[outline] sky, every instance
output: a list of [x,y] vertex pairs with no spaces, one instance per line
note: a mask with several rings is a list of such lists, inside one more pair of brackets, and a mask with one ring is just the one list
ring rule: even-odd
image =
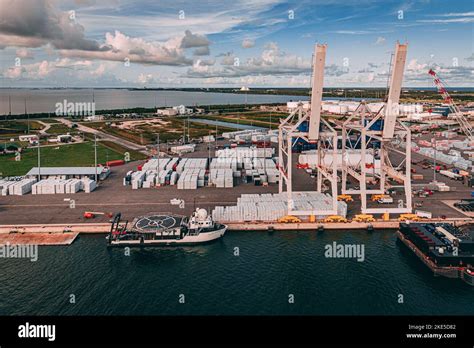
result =
[[267,0],[0,0],[0,87],[131,87],[144,88],[229,87],[310,87],[312,54],[316,43],[327,44],[327,51],[324,87],[386,87],[390,61],[396,42],[408,43],[408,55],[405,70],[404,87],[422,87],[433,86],[427,71],[432,67],[451,87],[474,87],[474,2],[469,0],[305,0],[291,1]]

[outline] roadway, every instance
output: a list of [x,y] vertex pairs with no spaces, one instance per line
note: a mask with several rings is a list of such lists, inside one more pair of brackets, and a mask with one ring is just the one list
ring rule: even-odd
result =
[[[119,137],[114,136],[93,128],[84,125],[79,123],[76,123],[78,130],[86,133],[90,133],[95,135],[102,140],[110,141],[127,148],[149,155],[149,153],[146,146],[137,144]],[[57,120],[69,127],[73,126],[73,122],[67,119],[61,118],[57,118]]]

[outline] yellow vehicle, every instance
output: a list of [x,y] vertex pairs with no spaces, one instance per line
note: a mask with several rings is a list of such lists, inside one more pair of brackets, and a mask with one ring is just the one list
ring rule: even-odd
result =
[[398,221],[408,221],[406,220],[415,221],[420,221],[420,217],[418,215],[414,214],[409,214],[410,213],[406,214],[401,214],[398,219]]
[[332,215],[323,220],[324,223],[331,223],[335,222],[346,223],[347,221],[347,219],[341,216],[337,215]]
[[374,215],[366,214],[357,214],[353,219],[353,221],[358,222],[374,222],[375,220],[376,219],[372,216]]
[[371,196],[371,201],[374,202],[378,201],[383,198],[387,198],[391,196],[384,194],[375,194]]
[[351,195],[345,194],[340,194],[342,195],[338,195],[337,200],[340,201],[349,202],[353,202],[353,199]]
[[299,218],[291,215],[287,215],[279,219],[278,220],[279,223],[299,223],[302,221]]

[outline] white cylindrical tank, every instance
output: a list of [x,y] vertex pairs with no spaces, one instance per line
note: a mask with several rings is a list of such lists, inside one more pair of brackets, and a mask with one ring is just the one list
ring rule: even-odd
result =
[[[309,151],[300,155],[298,160],[299,164],[308,164],[312,168],[316,168],[317,160],[317,153],[314,151]],[[361,157],[360,152],[347,152],[345,160],[349,166],[355,166],[360,165]],[[372,154],[366,153],[365,155],[366,159],[366,163],[374,163],[375,172],[380,171],[380,160],[375,159],[375,163],[374,158]],[[329,153],[324,156],[324,162],[325,166],[332,166],[333,158],[332,153]],[[341,169],[343,160],[342,157],[342,153],[338,153],[336,157],[336,165],[338,169]]]

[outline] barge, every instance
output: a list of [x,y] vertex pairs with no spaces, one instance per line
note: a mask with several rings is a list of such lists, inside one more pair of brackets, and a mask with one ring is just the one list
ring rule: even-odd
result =
[[457,227],[447,223],[401,223],[397,233],[398,239],[402,242],[419,257],[422,262],[432,270],[435,275],[451,278],[460,278],[468,284],[474,286],[474,238],[472,229],[468,226]]
[[121,213],[116,214],[113,219],[109,234],[106,238],[110,246],[160,246],[200,244],[210,242],[223,237],[227,229],[226,225],[221,224],[214,222],[205,209],[198,208],[192,214],[190,218],[180,215],[176,215],[165,213],[152,213],[135,218],[131,224],[130,229],[128,226],[128,221],[121,223]]

